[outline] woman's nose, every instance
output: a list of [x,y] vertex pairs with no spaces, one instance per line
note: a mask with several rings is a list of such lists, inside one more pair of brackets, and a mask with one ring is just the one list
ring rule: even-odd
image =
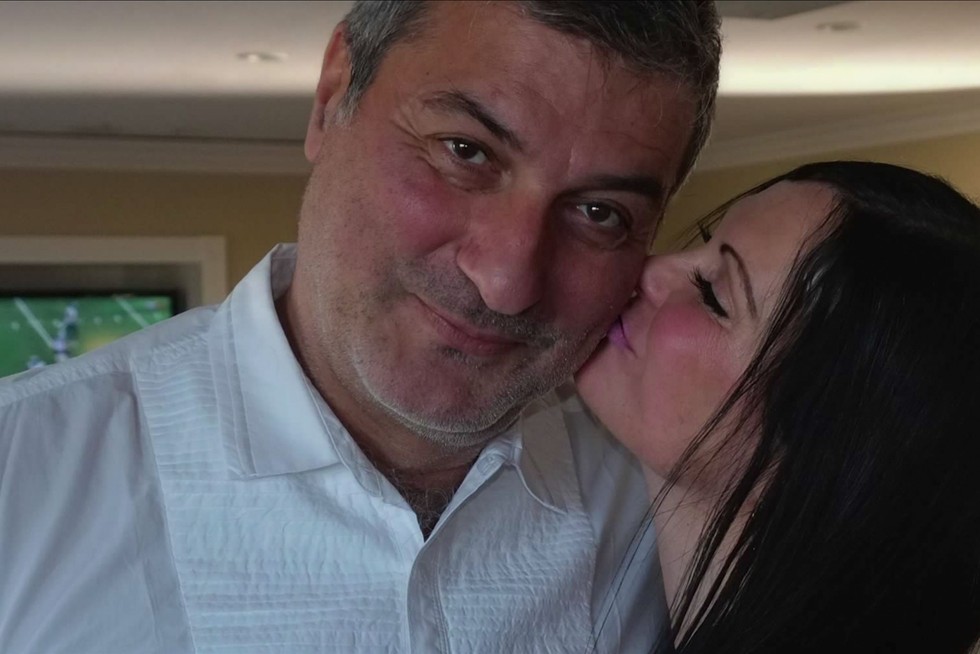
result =
[[673,254],[669,255],[652,255],[647,260],[640,281],[640,292],[649,301],[658,306],[689,277],[689,266],[681,255]]

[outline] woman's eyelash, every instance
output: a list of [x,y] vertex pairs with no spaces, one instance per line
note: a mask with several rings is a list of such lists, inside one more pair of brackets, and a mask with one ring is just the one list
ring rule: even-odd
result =
[[728,313],[722,306],[718,300],[711,283],[704,277],[700,270],[695,270],[691,278],[693,283],[700,293],[702,302],[714,313],[722,318],[729,318]]

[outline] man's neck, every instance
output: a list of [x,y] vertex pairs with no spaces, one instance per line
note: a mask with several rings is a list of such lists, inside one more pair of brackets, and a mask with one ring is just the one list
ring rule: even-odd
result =
[[[462,451],[454,449],[448,451],[415,434],[410,434],[407,439],[402,432],[389,441],[384,431],[348,430],[365,455],[399,492],[416,514],[422,534],[427,538],[436,525],[482,449],[482,445]],[[385,437],[387,448],[379,447],[378,433]],[[344,416],[338,415],[345,425]]]
[[427,538],[486,443],[466,447],[449,447],[430,440],[394,420],[376,407],[364,407],[331,371],[311,357],[305,355],[308,349],[296,327],[302,320],[288,292],[276,301],[276,311],[291,348],[309,379],[368,459],[396,488],[416,514],[423,533]]

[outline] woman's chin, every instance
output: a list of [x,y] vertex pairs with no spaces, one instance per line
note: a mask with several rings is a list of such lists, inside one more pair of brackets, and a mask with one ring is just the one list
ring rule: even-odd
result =
[[650,489],[659,490],[665,469],[651,450],[651,425],[647,424],[642,411],[643,403],[635,393],[638,384],[632,381],[624,368],[621,347],[604,339],[589,359],[584,363],[574,375],[578,395],[597,420],[643,464]]
[[589,359],[575,372],[574,379],[578,394],[597,420],[605,426],[617,440],[624,441],[623,432],[633,418],[632,413],[636,406],[627,401],[629,394],[625,384],[623,370],[618,366],[615,355],[615,346],[604,339]]

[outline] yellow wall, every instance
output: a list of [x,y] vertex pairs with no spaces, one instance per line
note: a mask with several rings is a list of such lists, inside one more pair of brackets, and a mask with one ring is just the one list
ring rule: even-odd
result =
[[742,167],[695,173],[678,194],[668,213],[655,245],[656,252],[676,247],[682,234],[687,232],[694,221],[737,194],[757,184],[806,162],[836,159],[850,159],[873,160],[894,163],[944,177],[965,194],[975,199],[980,198],[980,132],[973,134],[837,152]]
[[[176,236],[221,235],[226,236],[229,286],[234,285],[274,243],[293,240],[305,177],[292,176],[0,170],[0,235],[115,236]],[[902,144],[694,174],[672,206],[657,243],[658,251],[676,246],[679,234],[701,215],[746,188],[803,162],[838,157],[882,160],[897,163],[944,176],[969,195],[980,198],[980,133]]]
[[0,170],[0,236],[188,236],[221,235],[226,237],[228,285],[233,286],[275,243],[295,240],[295,229],[305,178],[298,176],[191,174]]

